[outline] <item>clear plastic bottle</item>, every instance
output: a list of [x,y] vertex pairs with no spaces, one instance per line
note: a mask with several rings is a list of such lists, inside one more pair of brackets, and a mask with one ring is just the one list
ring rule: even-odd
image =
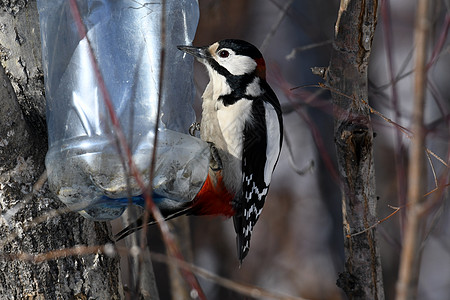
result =
[[[86,38],[80,40],[68,0],[38,0],[47,106],[47,120],[49,139],[49,149],[46,158],[49,185],[59,198],[72,209],[79,211],[85,216],[98,220],[113,219],[121,215],[130,199],[141,205],[141,191],[133,177],[129,175],[126,159],[119,149],[116,135],[90,60]],[[160,72],[161,28],[162,2],[122,0],[77,0],[79,10],[102,75],[133,156],[134,161],[144,181],[148,183],[156,120]],[[207,175],[209,154],[207,143],[186,134],[190,125],[195,119],[192,103],[194,95],[194,87],[192,79],[192,58],[183,54],[175,46],[192,43],[199,17],[198,0],[166,0],[166,59],[156,164],[156,174],[153,185],[156,198],[167,198],[177,201],[191,201],[202,185]]]

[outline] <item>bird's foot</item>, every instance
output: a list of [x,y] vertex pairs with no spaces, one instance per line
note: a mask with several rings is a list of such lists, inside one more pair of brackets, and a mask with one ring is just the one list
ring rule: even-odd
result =
[[200,131],[200,124],[199,122],[195,122],[191,124],[189,128],[189,133],[191,136],[195,136],[196,132],[199,131]]
[[210,168],[214,171],[216,172],[222,170],[223,168],[222,161],[220,157],[219,152],[214,143],[210,142],[208,142],[208,143],[210,147],[210,152],[211,156],[210,163]]

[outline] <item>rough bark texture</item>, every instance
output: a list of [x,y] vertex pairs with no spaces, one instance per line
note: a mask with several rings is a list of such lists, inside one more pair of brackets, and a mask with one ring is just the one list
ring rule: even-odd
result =
[[[370,119],[369,109],[365,106],[361,100],[368,100],[368,88],[367,71],[370,52],[377,19],[377,0],[342,0],[335,29],[335,37],[330,65],[326,74],[328,83],[331,87],[334,106],[335,126],[335,139],[339,171],[341,176],[345,244],[345,272],[339,276],[338,284],[346,293],[349,299],[384,299],[380,260],[375,229],[365,230],[377,222],[376,211],[375,180],[373,160],[373,135]],[[363,231],[363,234],[351,235]]]
[[0,6],[0,51],[1,55],[0,78],[0,206],[1,210],[0,239],[0,299],[121,299],[118,259],[97,253],[83,256],[75,256],[35,263],[12,258],[11,255],[19,253],[39,254],[59,249],[69,248],[79,245],[102,245],[109,241],[109,229],[107,223],[96,223],[85,219],[74,213],[68,213],[37,222],[38,218],[63,205],[48,191],[46,184],[39,192],[32,194],[32,187],[44,170],[44,159],[47,148],[44,89],[40,45],[38,17],[35,1],[1,1]]

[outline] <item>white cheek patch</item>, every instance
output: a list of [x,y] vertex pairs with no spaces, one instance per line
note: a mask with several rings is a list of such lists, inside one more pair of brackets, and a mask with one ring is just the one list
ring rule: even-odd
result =
[[218,57],[217,60],[219,64],[229,71],[232,75],[236,75],[237,76],[247,74],[252,72],[256,69],[257,63],[251,58],[247,56],[239,55],[230,55],[230,56],[226,58],[222,58]]

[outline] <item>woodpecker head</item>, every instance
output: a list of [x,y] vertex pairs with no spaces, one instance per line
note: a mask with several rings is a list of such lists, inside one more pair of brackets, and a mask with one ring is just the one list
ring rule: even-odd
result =
[[260,83],[265,82],[265,62],[260,51],[254,46],[246,41],[233,39],[226,39],[204,47],[178,46],[178,49],[192,55],[205,65],[208,71],[210,79],[210,83],[203,94],[203,98],[217,100],[225,106],[231,105],[242,99],[252,99],[259,96],[265,92]]
[[265,63],[261,52],[254,46],[246,41],[233,39],[225,39],[204,47],[178,46],[179,49],[195,57],[208,68],[210,72],[216,72],[226,78],[231,78],[237,76],[251,75],[256,76],[262,79],[265,79]]

